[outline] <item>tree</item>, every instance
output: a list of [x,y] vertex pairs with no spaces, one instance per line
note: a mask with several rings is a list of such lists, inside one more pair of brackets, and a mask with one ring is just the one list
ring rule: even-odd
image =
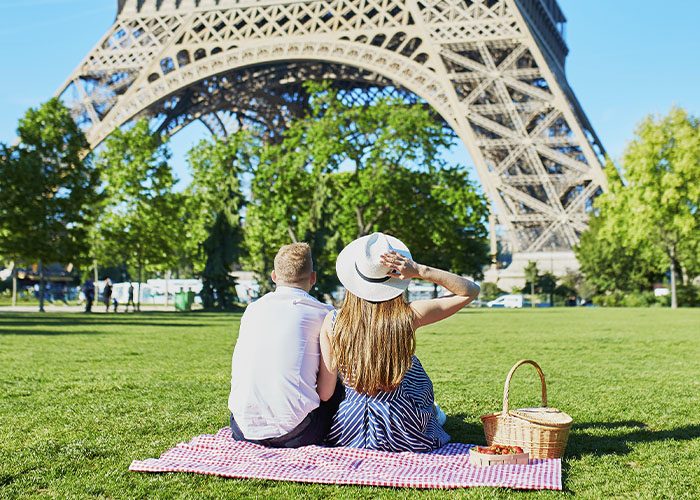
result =
[[183,195],[172,191],[176,181],[168,163],[170,152],[158,136],[151,133],[147,121],[138,121],[130,130],[115,130],[105,142],[105,146],[98,159],[106,187],[107,198],[95,229],[93,252],[103,263],[114,264],[125,262],[138,270],[138,307],[140,310],[141,284],[145,271],[164,271],[170,269],[176,264],[183,233],[181,220],[183,200]]
[[530,293],[531,307],[535,307],[534,295],[535,297],[535,285],[539,277],[539,273],[536,261],[529,261],[527,265],[524,270],[526,281],[526,288],[529,283]]
[[[488,207],[485,199],[477,190],[464,168],[456,166],[443,166],[437,170],[417,171],[405,169],[398,171],[393,185],[398,198],[384,216],[379,219],[378,227],[400,237],[411,250],[416,259],[438,267],[449,269],[456,273],[480,277],[484,266],[488,263],[487,232]],[[434,296],[437,296],[437,286],[433,285]]]
[[554,300],[553,296],[557,287],[557,278],[552,272],[546,272],[538,277],[536,287],[540,293],[548,294],[549,298],[549,302],[550,306],[554,306]]
[[646,290],[667,271],[671,282],[672,308],[677,306],[677,280],[680,275],[682,285],[687,286],[700,272],[698,257],[700,246],[700,218],[697,213],[700,202],[700,134],[699,120],[682,110],[674,108],[668,116],[659,119],[647,118],[639,127],[623,158],[622,175],[618,173],[613,165],[607,166],[610,190],[595,201],[596,211],[576,250],[583,271],[589,281],[595,285],[599,292]]
[[15,147],[2,146],[0,153],[0,232],[5,234],[0,241],[0,254],[17,262],[38,263],[40,282],[40,311],[44,311],[44,267],[54,262],[80,264],[89,253],[89,232],[100,199],[99,186],[99,174],[88,152],[89,146],[85,136],[72,118],[68,109],[56,98],[38,107],[30,109],[18,123],[19,144]]
[[[273,267],[273,259],[279,247],[288,243],[305,241],[310,244],[314,256],[318,279],[315,293],[322,295],[330,292],[335,288],[336,282],[332,264],[342,246],[337,230],[339,205],[333,194],[337,187],[327,171],[327,165],[320,157],[312,158],[308,150],[298,138],[285,139],[280,144],[264,146],[251,183],[251,198],[246,210],[245,231],[246,254],[245,262],[248,267],[254,270],[262,293],[272,288],[270,273]],[[292,135],[296,126],[292,123]]]
[[558,296],[567,299],[574,297],[583,299],[583,301],[588,302],[592,299],[596,292],[595,288],[584,276],[581,272],[573,271],[569,271],[561,277],[554,293]]
[[389,232],[405,241],[417,257],[441,263],[460,272],[479,273],[482,265],[487,262],[485,235],[486,202],[469,180],[464,169],[446,166],[439,152],[451,144],[453,138],[426,108],[392,99],[380,99],[366,106],[354,105],[338,98],[337,92],[324,85],[309,85],[311,109],[308,116],[292,122],[279,143],[265,147],[252,181],[251,201],[246,214],[247,263],[263,277],[268,275],[278,245],[292,241],[308,241],[317,257],[319,274],[318,293],[330,292],[337,285],[333,265],[339,251],[351,240],[378,230]]
[[[6,245],[3,244],[9,234],[7,223],[8,216],[7,212],[9,203],[3,201],[7,199],[6,191],[10,184],[4,183],[0,183],[0,210],[4,212],[0,212],[0,252],[8,252]],[[9,170],[15,170],[10,162],[16,162],[14,148],[10,148],[5,144],[0,142],[0,173],[4,174]],[[7,265],[12,259],[7,255],[0,254],[0,262]],[[5,179],[5,174],[2,178]]]
[[681,274],[683,285],[687,283],[689,275],[696,275],[700,270],[697,266],[697,251],[700,240],[700,182],[700,120],[681,109],[675,108],[665,117],[657,119],[649,116],[638,128],[636,137],[628,147],[623,158],[625,181],[631,210],[630,231],[637,238],[646,237],[653,248],[665,255],[671,283],[671,308],[677,308],[677,277]]
[[630,231],[629,209],[626,192],[620,192],[615,180],[609,181],[610,191],[597,199],[595,204],[599,212],[590,218],[588,230],[582,234],[580,241],[575,250],[582,272],[598,294],[619,291],[631,292],[649,289],[652,283],[661,279],[663,270],[659,264],[664,258],[649,243],[646,238],[640,238]]
[[186,192],[188,215],[187,231],[190,244],[189,253],[195,263],[193,270],[203,278],[202,300],[205,308],[229,309],[236,299],[235,280],[231,275],[233,265],[237,263],[242,253],[241,211],[246,203],[241,188],[243,175],[251,171],[257,161],[255,155],[259,149],[257,137],[243,130],[226,138],[201,141],[187,154],[193,180]]
[[479,295],[479,299],[483,302],[488,302],[494,300],[502,295],[507,294],[507,292],[499,288],[497,284],[492,282],[483,282],[481,285],[481,290]]
[[209,236],[202,246],[208,258],[201,274],[203,285],[201,295],[204,308],[226,310],[231,309],[237,298],[235,278],[231,275],[232,265],[239,251],[241,242],[239,227],[231,227],[229,219],[223,212],[219,212],[214,224],[209,232]]

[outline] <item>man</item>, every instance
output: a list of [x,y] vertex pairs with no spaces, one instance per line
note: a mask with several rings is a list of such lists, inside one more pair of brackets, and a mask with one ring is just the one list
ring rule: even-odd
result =
[[133,283],[130,282],[129,285],[127,295],[127,300],[126,305],[125,312],[128,312],[129,306],[130,305],[132,306],[132,310],[134,310],[135,312],[136,307],[134,301],[134,288]]
[[106,278],[104,283],[103,294],[103,301],[105,305],[105,312],[108,313],[111,302],[112,294],[113,290],[113,286],[110,278]]
[[92,280],[89,279],[85,282],[82,290],[85,297],[86,303],[85,313],[91,313],[95,295],[95,286]]
[[234,439],[249,441],[268,446],[290,448],[321,443],[330,429],[333,416],[342,398],[342,392],[338,391],[327,401],[321,401],[317,391],[317,380],[320,358],[319,334],[326,314],[332,307],[318,301],[308,293],[316,282],[310,247],[304,242],[281,247],[274,260],[274,270],[271,275],[277,289],[248,306],[241,320],[240,329],[232,360],[232,380],[229,400],[230,422]]

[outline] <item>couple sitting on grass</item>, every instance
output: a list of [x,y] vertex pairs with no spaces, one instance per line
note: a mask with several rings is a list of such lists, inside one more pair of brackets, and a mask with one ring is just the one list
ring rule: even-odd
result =
[[[480,289],[475,283],[458,275],[414,262],[406,246],[395,238],[378,232],[353,241],[338,255],[336,272],[346,292],[342,307],[338,311],[308,295],[316,280],[310,248],[305,242],[283,246],[275,257],[272,277],[277,289],[248,306],[241,320],[240,331],[232,361],[232,384],[229,402],[231,430],[234,438],[268,446],[290,448],[311,445],[343,446],[388,451],[429,452],[446,444],[450,438],[442,427],[444,415],[434,403],[433,384],[415,354],[416,330],[451,316],[477,297]],[[413,277],[441,285],[451,293],[439,298],[406,302],[403,294]]]

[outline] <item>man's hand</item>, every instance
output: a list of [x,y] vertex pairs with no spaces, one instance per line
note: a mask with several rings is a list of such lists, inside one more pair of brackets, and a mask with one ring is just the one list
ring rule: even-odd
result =
[[383,265],[391,268],[391,270],[388,274],[389,276],[401,279],[412,279],[420,276],[420,272],[419,269],[421,266],[412,260],[394,251],[381,254],[380,261]]

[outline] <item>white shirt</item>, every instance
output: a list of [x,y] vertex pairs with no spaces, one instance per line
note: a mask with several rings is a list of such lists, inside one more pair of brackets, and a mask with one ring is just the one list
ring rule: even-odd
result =
[[269,293],[247,307],[241,320],[240,329],[232,360],[232,377],[229,408],[244,437],[256,440],[283,436],[299,425],[308,414],[319,406],[320,400],[316,390],[320,358],[319,333],[325,317],[332,307],[317,300],[302,289],[278,286],[275,292]]

